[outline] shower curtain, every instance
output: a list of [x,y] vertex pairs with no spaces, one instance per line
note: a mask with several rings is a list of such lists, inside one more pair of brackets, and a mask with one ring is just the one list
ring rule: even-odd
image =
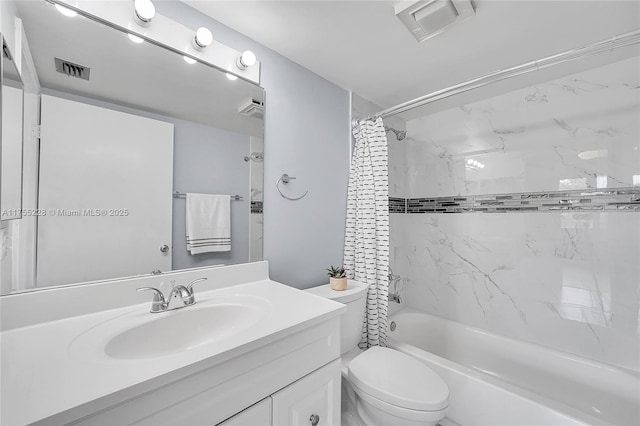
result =
[[356,141],[349,176],[344,259],[344,264],[348,277],[368,284],[367,303],[360,348],[365,349],[371,346],[386,346],[389,251],[388,168],[387,141],[382,118],[373,121],[367,120],[356,123],[352,131]]

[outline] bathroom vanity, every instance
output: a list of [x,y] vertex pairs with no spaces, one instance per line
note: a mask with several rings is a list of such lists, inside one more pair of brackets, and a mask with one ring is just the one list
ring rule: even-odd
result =
[[[1,424],[6,425],[29,424],[52,424],[247,425],[323,425],[340,424],[340,316],[346,308],[342,305],[269,280],[267,261],[249,264],[195,270],[11,295],[0,298],[2,317],[2,401]],[[195,285],[196,305],[166,312],[150,314],[151,294],[138,294],[134,289],[171,280],[183,285],[199,277],[208,279]]]

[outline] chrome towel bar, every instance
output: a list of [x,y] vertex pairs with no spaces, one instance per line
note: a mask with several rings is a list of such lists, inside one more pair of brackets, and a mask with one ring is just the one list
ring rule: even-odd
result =
[[[186,199],[186,193],[183,193],[176,191],[173,194],[173,198],[180,199]],[[238,195],[231,195],[231,200],[238,201],[242,201],[244,200],[242,196]]]

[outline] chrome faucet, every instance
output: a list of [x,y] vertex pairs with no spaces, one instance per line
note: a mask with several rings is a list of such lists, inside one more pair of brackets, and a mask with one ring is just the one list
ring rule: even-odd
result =
[[[401,275],[394,275],[392,270],[389,265],[389,271],[388,275],[389,285],[388,300],[398,303],[402,303],[400,293],[398,289],[398,284],[401,279]],[[393,291],[390,289],[393,288]]]
[[161,290],[153,287],[145,287],[137,288],[137,291],[154,291],[150,313],[155,313],[164,312],[182,308],[193,305],[196,303],[194,294],[193,285],[202,281],[207,280],[207,278],[199,278],[189,283],[186,287],[182,285],[175,285],[175,281],[172,281],[172,289],[168,298],[166,300]]

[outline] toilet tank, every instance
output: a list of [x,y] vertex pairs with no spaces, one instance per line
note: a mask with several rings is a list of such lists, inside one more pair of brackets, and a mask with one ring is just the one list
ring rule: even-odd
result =
[[331,289],[329,284],[319,286],[304,290],[310,293],[342,303],[347,306],[347,311],[341,316],[341,353],[344,354],[357,346],[361,338],[366,304],[366,298],[368,287],[366,284],[355,280],[348,280],[347,287],[344,291],[336,291]]

